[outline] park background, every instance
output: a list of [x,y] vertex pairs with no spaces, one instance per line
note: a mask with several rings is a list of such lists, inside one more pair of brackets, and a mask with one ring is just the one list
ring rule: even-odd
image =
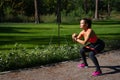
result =
[[109,50],[118,49],[120,48],[119,40],[120,42],[120,5],[119,7],[120,1],[118,0],[0,0],[0,71],[30,67],[40,65],[68,60],[79,58],[79,50],[82,45],[74,43],[71,38],[71,34],[75,32],[78,33],[82,30],[80,29],[79,28],[79,20],[85,17],[93,20],[93,24],[92,27],[95,31],[98,36],[99,37],[105,41],[106,45],[105,50]]

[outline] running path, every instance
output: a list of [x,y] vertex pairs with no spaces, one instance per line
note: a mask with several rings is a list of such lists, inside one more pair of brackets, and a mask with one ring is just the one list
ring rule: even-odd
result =
[[33,68],[26,69],[13,71],[4,72],[0,73],[0,80],[119,80],[120,76],[120,50],[115,50],[111,51],[105,52],[103,54],[97,55],[98,60],[101,66],[102,72],[103,70],[103,75],[95,77],[91,76],[91,74],[95,69],[95,68],[92,62],[89,58],[87,60],[90,67],[89,68],[81,69],[77,68],[77,63],[78,65],[81,61],[76,60],[72,61],[68,61],[55,64],[48,65],[44,66],[41,66]]

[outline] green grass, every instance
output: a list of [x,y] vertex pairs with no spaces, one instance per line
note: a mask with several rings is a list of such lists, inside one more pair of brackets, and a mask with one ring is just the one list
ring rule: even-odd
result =
[[[20,23],[1,23],[0,26],[0,71],[4,71],[17,69],[42,65],[59,62],[62,61],[74,59],[79,58],[79,48],[82,47],[81,45],[77,44],[74,43],[71,38],[71,34],[75,32],[78,33],[82,30],[79,28],[79,24],[69,25],[62,24],[60,27],[60,43],[66,45],[62,45],[59,47],[55,44],[58,44],[58,26],[59,25],[50,23],[48,24],[40,24],[24,23],[26,24]],[[101,21],[97,22],[94,22],[92,27],[98,36],[99,37],[104,40],[106,44],[106,48],[104,49],[116,49],[120,48],[120,43],[119,45],[120,37],[120,25],[118,21]]]
[[[58,25],[56,24],[51,23],[47,24],[40,24],[24,23],[0,23],[0,50],[8,50],[12,48],[13,48],[16,43],[24,45],[24,47],[28,48],[32,48],[37,46],[46,45],[51,45],[58,44]],[[105,40],[120,40],[120,21],[100,21],[98,22],[94,22],[92,27],[95,31],[97,35],[101,38]],[[78,33],[82,30],[79,28],[79,24],[70,25],[62,24],[60,27],[60,43],[63,44],[73,44],[71,37],[71,34],[75,32]]]

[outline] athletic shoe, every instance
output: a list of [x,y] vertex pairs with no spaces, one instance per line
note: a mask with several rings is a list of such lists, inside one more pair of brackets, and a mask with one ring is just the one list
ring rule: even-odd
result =
[[88,66],[86,66],[83,62],[82,64],[78,64],[77,67],[80,68],[88,68]]
[[92,76],[98,76],[102,74],[102,72],[100,71],[96,71],[92,73]]

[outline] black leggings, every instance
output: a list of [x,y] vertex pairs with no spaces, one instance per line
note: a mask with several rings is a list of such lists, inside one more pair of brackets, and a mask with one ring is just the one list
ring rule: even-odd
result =
[[96,43],[91,43],[87,45],[88,46],[95,49],[96,50],[93,50],[86,48],[86,46],[84,47],[80,50],[80,54],[83,60],[83,62],[87,67],[88,65],[86,60],[86,56],[85,53],[88,52],[89,52],[89,56],[90,58],[93,62],[96,67],[96,70],[99,71],[100,69],[100,68],[97,58],[94,56],[97,54],[96,51],[99,52],[103,50],[105,46],[105,44],[102,40],[98,39]]

